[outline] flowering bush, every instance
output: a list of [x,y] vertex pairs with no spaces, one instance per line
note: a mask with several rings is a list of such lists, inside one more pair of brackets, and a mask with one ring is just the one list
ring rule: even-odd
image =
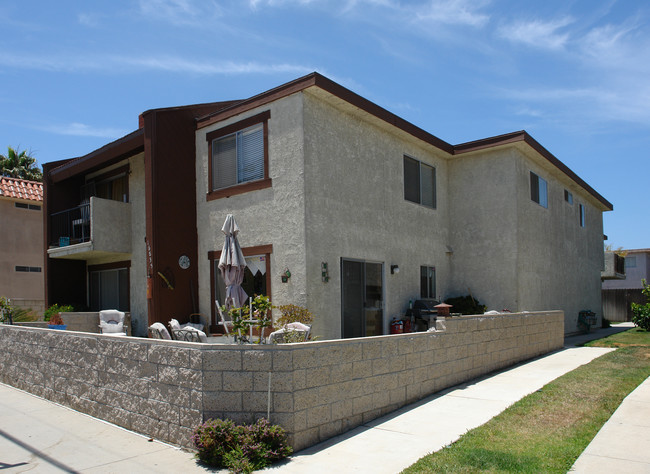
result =
[[264,418],[251,425],[236,425],[230,420],[224,420],[217,419],[207,421],[196,428],[191,440],[197,449],[197,457],[203,462],[211,466],[219,468],[226,468],[233,472],[243,472],[248,473],[265,467],[276,461],[280,460],[291,454],[293,450],[287,443],[285,432],[280,426],[272,425]]

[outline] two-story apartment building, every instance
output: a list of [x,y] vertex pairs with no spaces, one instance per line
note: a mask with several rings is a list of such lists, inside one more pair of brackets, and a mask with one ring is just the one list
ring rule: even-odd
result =
[[0,176],[0,295],[10,298],[13,306],[29,309],[38,314],[42,314],[44,302],[43,253],[43,221],[42,212],[43,190],[42,183],[28,180]]
[[[216,266],[224,238],[220,230],[227,213],[234,214],[241,230],[239,237],[248,265],[244,286],[248,293],[265,293],[278,305],[292,303],[306,306],[315,314],[314,333],[324,338],[365,336],[386,333],[391,319],[403,315],[409,301],[424,297],[440,299],[470,293],[493,309],[509,311],[563,309],[566,313],[566,332],[575,332],[578,311],[588,308],[600,314],[600,272],[603,266],[602,213],[613,206],[524,131],[453,146],[320,75],[314,73],[246,100],[144,112],[139,130],[88,155],[50,165],[45,170],[48,252],[48,301],[76,298],[97,309],[108,304],[130,310],[137,334],[144,334],[148,323],[186,318],[192,312],[214,315],[214,299],[223,299],[223,284]],[[55,213],[74,213],[79,204],[89,212],[71,215],[64,235],[55,231]],[[103,183],[123,179],[106,190]]]

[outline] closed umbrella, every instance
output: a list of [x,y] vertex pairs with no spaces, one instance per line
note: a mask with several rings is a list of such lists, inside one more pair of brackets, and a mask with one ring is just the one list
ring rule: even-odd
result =
[[239,229],[232,214],[228,214],[222,227],[222,231],[225,235],[225,240],[218,266],[224,280],[226,287],[225,305],[229,309],[233,307],[240,307],[247,301],[248,296],[241,286],[244,277],[244,273],[246,266],[246,262],[237,238]]

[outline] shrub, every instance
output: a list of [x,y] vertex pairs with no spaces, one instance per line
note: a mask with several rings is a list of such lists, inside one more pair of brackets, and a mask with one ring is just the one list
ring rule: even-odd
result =
[[482,314],[486,311],[487,307],[484,305],[480,304],[478,300],[469,295],[466,296],[463,296],[450,298],[445,301],[446,304],[452,305],[451,312],[454,313],[460,313],[464,315],[471,315]]
[[0,299],[0,322],[7,323],[11,321],[16,322],[35,321],[38,317],[32,313],[31,309],[26,309],[11,305],[10,300],[6,297],[2,296]]
[[197,449],[197,456],[202,462],[217,468],[228,468],[230,472],[247,473],[263,468],[274,462],[284,458],[292,453],[292,448],[287,444],[285,432],[282,428],[276,425],[272,425],[265,419],[258,420],[255,424],[246,426],[236,425],[230,420],[211,419],[197,427],[192,437],[192,441]]
[[64,305],[54,304],[44,311],[44,321],[50,321],[51,317],[55,314],[62,312],[70,312],[74,311],[74,307],[71,305]]
[[291,304],[283,305],[277,307],[283,315],[276,321],[280,327],[293,322],[298,322],[309,325],[313,322],[313,317],[312,313],[303,307]]
[[650,331],[650,284],[649,286],[644,278],[642,281],[643,287],[642,292],[644,296],[648,299],[645,304],[631,303],[631,308],[633,313],[632,322],[637,326],[647,331]]

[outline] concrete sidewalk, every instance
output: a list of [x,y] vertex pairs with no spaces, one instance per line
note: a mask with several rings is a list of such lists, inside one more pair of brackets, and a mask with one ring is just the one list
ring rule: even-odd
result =
[[[283,472],[357,472],[396,473],[409,466],[421,457],[454,441],[467,431],[484,423],[521,398],[567,372],[598,357],[612,349],[574,347],[585,339],[596,339],[629,327],[598,331],[582,337],[567,339],[565,349],[484,378],[457,386],[337,437],[296,454],[285,463],[269,470]],[[128,431],[5,385],[0,384],[0,470],[8,473],[25,472],[144,472],[210,472],[195,462],[192,454]],[[608,433],[611,423],[620,424],[616,415],[632,414],[632,429],[623,436],[616,434],[618,446],[631,442],[633,437],[647,446],[649,425],[639,426],[639,419],[650,420],[650,387],[647,380],[643,388],[632,393],[600,432]],[[617,456],[606,454],[596,443],[601,433],[574,466],[577,470],[595,472],[591,466],[580,463],[593,461],[593,456],[608,456],[608,472],[632,472],[621,462],[630,461],[648,473],[648,461],[633,459],[621,460],[621,450],[616,451]],[[629,401],[645,408],[646,412],[630,411]],[[641,448],[628,450],[639,455],[645,454]],[[613,443],[605,437],[605,444]],[[595,455],[590,453],[593,444]],[[596,459],[600,466],[604,461]]]

